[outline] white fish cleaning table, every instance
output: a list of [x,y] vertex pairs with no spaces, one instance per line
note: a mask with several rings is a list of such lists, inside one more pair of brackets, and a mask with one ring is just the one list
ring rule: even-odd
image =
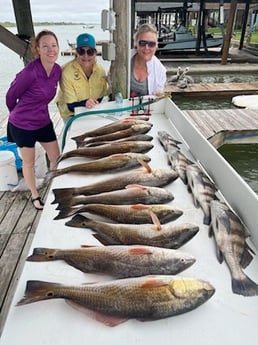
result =
[[[120,344],[155,345],[161,341],[165,345],[180,345],[184,344],[199,345],[216,345],[220,344],[235,345],[241,344],[252,345],[257,337],[258,297],[244,297],[232,293],[230,272],[225,263],[219,264],[216,258],[214,240],[208,237],[208,226],[202,224],[203,214],[201,210],[194,207],[191,195],[179,178],[166,187],[176,196],[171,203],[185,212],[174,223],[189,222],[199,225],[199,233],[180,249],[196,257],[196,263],[178,276],[201,278],[209,281],[216,289],[214,296],[204,304],[191,312],[157,321],[143,322],[132,320],[113,328],[104,325],[71,308],[63,299],[47,300],[18,307],[14,306],[23,296],[27,280],[40,280],[73,285],[79,285],[87,282],[106,281],[113,278],[103,275],[85,274],[61,261],[47,262],[26,262],[19,281],[1,338],[1,345],[47,345],[76,345],[85,343],[99,345],[116,345]],[[258,223],[257,218],[258,201],[257,197],[215,150],[188,121],[171,100],[166,99],[153,104],[150,120],[154,125],[149,134],[153,136],[154,148],[149,152],[152,168],[168,167],[166,154],[157,137],[157,132],[161,130],[167,131],[176,139],[183,141],[182,150],[185,155],[202,163],[234,209],[240,212],[242,218],[250,224],[249,228],[256,246],[258,242],[254,229]],[[52,204],[53,198],[52,188],[78,187],[105,179],[115,174],[66,174],[53,179],[52,183],[40,221],[28,255],[32,253],[34,247],[58,248],[78,248],[83,244],[100,245],[90,230],[66,227],[65,222],[69,219],[53,220],[58,212]],[[82,117],[73,122],[68,132],[64,152],[75,148],[75,142],[69,138],[121,118],[117,115],[106,115],[103,109],[103,114]],[[250,278],[258,283],[258,260],[256,256],[245,271]],[[60,162],[59,168],[86,161],[79,158],[70,158]],[[121,116],[127,116],[129,112],[124,112]],[[99,218],[89,214],[90,218]],[[252,248],[258,249],[251,243]]]

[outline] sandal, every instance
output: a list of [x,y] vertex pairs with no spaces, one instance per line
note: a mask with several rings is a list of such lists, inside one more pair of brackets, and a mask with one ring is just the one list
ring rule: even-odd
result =
[[[42,201],[40,196],[36,197],[38,198],[31,198],[31,201],[33,205],[36,210],[43,210],[44,204],[44,202]],[[38,201],[40,205],[41,206],[42,206],[41,208],[37,207],[36,207],[34,203],[36,201]]]

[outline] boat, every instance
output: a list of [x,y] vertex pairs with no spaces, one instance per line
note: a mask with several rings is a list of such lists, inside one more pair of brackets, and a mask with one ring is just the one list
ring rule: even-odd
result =
[[[182,250],[195,256],[197,262],[178,276],[206,279],[217,289],[213,297],[203,305],[192,311],[176,316],[150,322],[142,322],[133,319],[115,327],[111,328],[73,309],[61,299],[39,302],[17,307],[17,303],[23,296],[27,280],[42,280],[76,285],[101,281],[107,281],[111,278],[105,275],[85,274],[60,261],[35,263],[26,261],[15,292],[1,338],[1,345],[30,345],[57,344],[68,345],[83,344],[86,338],[88,343],[115,345],[126,344],[130,338],[130,344],[155,345],[162,339],[163,345],[170,345],[172,336],[174,344],[208,345],[214,344],[240,345],[245,338],[245,345],[252,345],[257,336],[258,296],[244,297],[232,293],[230,275],[226,264],[218,264],[214,242],[208,235],[209,227],[203,224],[203,212],[194,206],[191,195],[182,181],[178,179],[166,187],[176,196],[172,203],[183,210],[185,214],[174,222],[188,221],[199,225],[199,233],[182,247]],[[84,132],[113,122],[125,117],[136,115],[139,107],[146,109],[153,127],[149,133],[153,136],[154,148],[148,153],[151,158],[150,165],[155,168],[168,167],[166,154],[157,137],[159,131],[167,131],[176,139],[182,142],[181,148],[184,154],[199,165],[210,177],[219,189],[218,197],[226,201],[245,223],[251,234],[251,247],[258,251],[258,234],[257,230],[258,218],[258,197],[247,184],[204,137],[183,112],[169,98],[151,99],[147,97],[141,103],[132,105],[129,99],[123,100],[123,104],[118,106],[114,101],[98,104],[95,109],[77,108],[75,116],[69,120],[65,127],[63,153],[75,148],[75,142],[71,138]],[[53,199],[52,189],[56,188],[77,187],[103,180],[103,175],[64,174],[53,179],[39,223],[28,254],[36,247],[63,248],[79,248],[82,244],[93,245],[101,245],[89,230],[65,226],[66,219],[52,220],[58,212],[52,203]],[[248,267],[248,275],[258,283],[258,258],[254,257],[253,261]],[[83,158],[75,157],[60,162],[58,167],[62,168],[80,162],[84,162]],[[115,174],[106,174],[105,178],[113,176]]]
[[[191,31],[186,29],[182,24],[172,33],[166,33],[166,35],[163,34],[160,38],[158,42],[158,46],[157,53],[160,53],[181,50],[195,50],[197,47],[197,38],[193,35]],[[202,38],[200,45],[200,48],[206,48],[204,47],[211,48],[218,47],[222,46],[224,40],[223,37],[214,37],[210,34],[206,34],[206,40],[205,38],[206,44],[205,46]]]
[[87,29],[92,29],[96,26],[90,24],[86,24],[82,26],[84,27],[82,28]]
[[258,109],[258,95],[237,95],[239,96],[234,96],[232,99],[232,103],[237,107],[241,108],[254,109]]

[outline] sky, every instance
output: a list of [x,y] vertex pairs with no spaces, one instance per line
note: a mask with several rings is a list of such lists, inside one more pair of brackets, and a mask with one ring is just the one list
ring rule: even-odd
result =
[[[101,13],[102,9],[109,9],[110,0],[30,0],[31,9],[33,22],[40,22],[44,21],[53,22],[67,22],[100,23],[101,19]],[[8,21],[15,22],[15,18],[12,4],[12,0],[0,0],[0,22]]]

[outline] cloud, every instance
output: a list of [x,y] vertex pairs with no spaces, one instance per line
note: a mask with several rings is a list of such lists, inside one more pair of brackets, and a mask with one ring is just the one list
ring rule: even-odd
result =
[[[58,22],[62,21],[69,22],[100,22],[101,18],[101,9],[109,9],[109,0],[84,1],[80,0],[30,0],[31,10],[32,14],[32,18],[34,22],[45,21]],[[15,22],[14,12],[11,0],[0,0],[0,6],[6,10],[0,12],[0,22],[8,21]]]

